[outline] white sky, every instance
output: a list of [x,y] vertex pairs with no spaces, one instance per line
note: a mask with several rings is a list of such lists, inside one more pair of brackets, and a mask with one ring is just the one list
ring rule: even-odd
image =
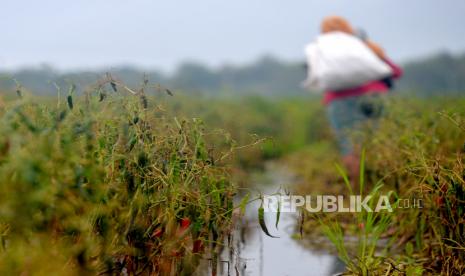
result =
[[289,60],[303,60],[303,46],[318,33],[319,23],[324,16],[334,14],[345,16],[356,26],[363,26],[374,40],[380,43],[394,59],[401,61],[446,49],[456,52],[465,51],[465,1],[461,0],[246,0],[151,0],[41,0],[0,0],[1,6],[0,70],[47,63],[60,69],[105,67],[126,64],[170,70],[183,61],[188,60],[200,61],[215,66],[225,63],[241,64],[251,62],[263,54],[270,54]]

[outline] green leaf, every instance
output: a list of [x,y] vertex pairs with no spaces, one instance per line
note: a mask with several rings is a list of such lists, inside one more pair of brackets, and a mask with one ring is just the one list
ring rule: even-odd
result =
[[250,195],[248,192],[242,199],[239,206],[240,208],[240,209],[242,216],[245,212],[245,209],[247,204],[249,200]]
[[263,206],[260,206],[258,210],[258,215],[259,223],[261,227],[263,232],[268,236],[274,238],[278,238],[278,237],[271,235],[268,230],[265,223],[264,216],[264,210]]
[[281,210],[280,211],[281,207],[281,203],[282,202],[278,201],[278,208],[276,216],[276,221],[275,226],[277,230],[278,228],[278,226],[280,218]]
[[360,159],[360,166],[359,177],[360,177],[359,181],[360,191],[360,195],[363,195],[365,181],[364,177],[365,171],[365,149],[362,149],[362,151]]
[[67,100],[68,105],[69,109],[71,109],[72,111],[73,107],[73,100],[72,95],[68,95]]
[[408,242],[405,247],[406,254],[409,256],[412,256],[414,250],[413,245],[411,242]]
[[342,167],[337,164],[335,164],[337,170],[341,177],[342,175],[344,182],[344,183],[348,189],[350,195],[353,195],[353,191],[347,174]]

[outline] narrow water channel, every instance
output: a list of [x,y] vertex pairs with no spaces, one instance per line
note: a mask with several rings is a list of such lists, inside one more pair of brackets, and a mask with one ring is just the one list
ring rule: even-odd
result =
[[[265,235],[259,225],[257,212],[260,202],[256,201],[247,207],[245,216],[237,223],[232,239],[233,246],[224,249],[221,255],[218,275],[263,276],[317,276],[336,275],[345,270],[338,258],[321,250],[312,250],[299,244],[299,240],[291,237],[298,235],[295,226],[298,215],[294,213],[282,213],[277,230],[275,226],[276,213],[265,213],[265,221],[271,234],[280,238],[272,238]],[[250,187],[265,194],[272,194],[281,188],[287,187],[294,182],[295,176],[283,166],[275,163],[268,163],[266,168],[258,177],[254,177]]]

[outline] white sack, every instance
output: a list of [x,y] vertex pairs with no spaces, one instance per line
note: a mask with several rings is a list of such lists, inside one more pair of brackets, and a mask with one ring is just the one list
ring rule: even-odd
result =
[[333,32],[321,35],[313,42],[306,46],[305,51],[309,68],[309,75],[303,85],[308,88],[326,91],[328,90],[333,91],[357,87],[371,81],[382,79],[392,74],[392,69],[376,55],[373,52],[366,44],[357,37],[340,32]]

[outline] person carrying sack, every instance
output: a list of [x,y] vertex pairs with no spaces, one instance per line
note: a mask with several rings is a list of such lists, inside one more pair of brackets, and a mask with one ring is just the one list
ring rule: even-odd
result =
[[308,60],[309,75],[305,84],[311,88],[324,90],[323,101],[326,107],[329,120],[339,145],[343,163],[348,171],[352,184],[355,185],[359,175],[361,146],[359,141],[354,141],[349,132],[357,131],[363,126],[374,126],[384,107],[379,95],[386,94],[393,87],[393,80],[400,78],[402,74],[402,69],[389,60],[381,47],[365,37],[358,38],[356,33],[347,20],[338,16],[328,16],[321,23],[321,34],[316,43],[309,44],[306,49]]

